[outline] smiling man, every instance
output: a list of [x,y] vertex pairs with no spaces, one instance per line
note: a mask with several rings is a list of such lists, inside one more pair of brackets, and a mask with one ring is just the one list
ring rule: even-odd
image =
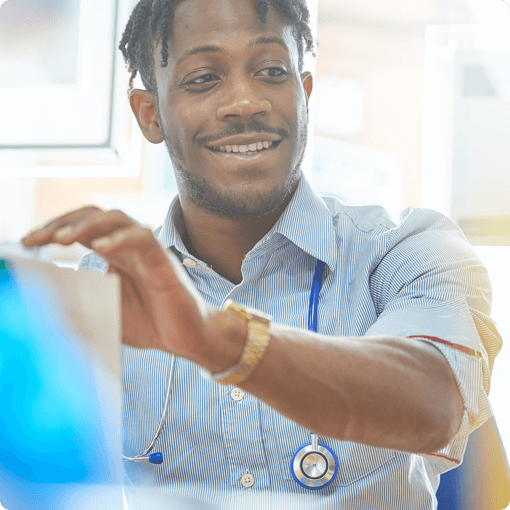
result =
[[[165,142],[172,160],[179,190],[162,225],[154,234],[120,212],[88,207],[61,216],[23,240],[26,245],[80,242],[95,251],[82,259],[80,269],[119,274],[122,289],[125,455],[136,456],[151,444],[162,415],[169,373],[171,399],[156,446],[164,455],[162,465],[126,461],[127,479],[136,487],[150,487],[153,495],[185,498],[193,508],[435,509],[439,475],[461,463],[469,434],[491,415],[487,398],[493,361],[502,344],[490,314],[490,286],[487,274],[457,226],[437,212],[414,208],[404,210],[397,225],[381,207],[350,207],[335,199],[316,196],[301,171],[313,77],[302,70],[303,52],[313,48],[306,5],[300,0],[188,0],[173,2],[142,0],[135,8],[120,44],[133,78],[139,71],[146,90],[130,90],[131,107],[146,138],[153,143]],[[136,502],[137,490],[127,490],[132,508],[146,508],[147,501]]]
[[[309,72],[301,74],[303,46],[312,47],[311,34],[304,17],[306,6],[282,1],[281,6],[293,17],[293,23],[266,3],[260,2],[261,15],[250,2],[196,2],[176,6],[174,11],[167,66],[154,66],[153,71],[141,76],[148,91],[131,91],[131,104],[141,128],[148,140],[154,143],[165,142],[175,168],[186,231],[184,240],[187,247],[198,254],[213,242],[217,247],[202,258],[224,277],[241,282],[241,261],[259,239],[265,235],[288,204],[300,178],[300,166],[306,143],[308,98],[312,89],[312,78]],[[121,42],[128,47],[124,51],[133,72],[147,64],[135,52],[144,44],[132,38],[138,31],[129,29]],[[157,15],[150,9],[151,2],[141,2],[135,12],[148,23]],[[158,63],[166,52],[161,39],[149,55]],[[163,3],[161,16],[172,11],[170,3]],[[219,252],[219,234],[226,242]]]

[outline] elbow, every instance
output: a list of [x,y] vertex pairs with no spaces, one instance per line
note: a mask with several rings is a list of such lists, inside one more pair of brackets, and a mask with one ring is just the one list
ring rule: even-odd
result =
[[459,430],[460,424],[450,419],[438,425],[435,430],[435,434],[432,434],[431,440],[426,449],[425,454],[431,454],[436,453],[440,451],[446,447],[453,439]]
[[460,428],[464,412],[464,405],[457,387],[455,386],[453,394],[441,408],[436,408],[436,415],[433,421],[433,428],[435,432],[432,436],[432,440],[425,453],[435,453],[446,447],[453,439],[458,432]]

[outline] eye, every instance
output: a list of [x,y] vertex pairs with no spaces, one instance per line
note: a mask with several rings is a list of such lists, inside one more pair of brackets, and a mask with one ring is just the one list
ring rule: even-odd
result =
[[186,83],[189,84],[195,84],[199,85],[212,82],[219,78],[218,77],[212,74],[208,74],[201,76],[194,79]]
[[258,72],[257,75],[263,78],[267,81],[271,83],[280,83],[284,81],[289,73],[282,67],[273,66],[264,69]]
[[277,77],[288,74],[286,72],[286,71],[281,68],[276,67],[272,67],[267,70],[269,76],[273,77]]
[[184,83],[184,88],[187,90],[199,92],[204,92],[209,90],[221,79],[216,75],[211,73],[207,73],[192,79]]

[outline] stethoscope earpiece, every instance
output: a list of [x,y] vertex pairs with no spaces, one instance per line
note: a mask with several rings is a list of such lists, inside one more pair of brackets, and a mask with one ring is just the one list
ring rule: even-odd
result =
[[156,452],[149,455],[149,462],[153,464],[162,464],[163,462],[163,456],[161,452]]
[[338,468],[338,460],[334,452],[327,446],[318,442],[318,437],[316,433],[311,432],[311,442],[303,445],[294,453],[290,465],[291,473],[295,481],[304,488],[311,490],[316,490],[324,488],[331,484],[337,474]]
[[162,464],[163,462],[163,456],[161,452],[155,452],[147,456],[146,455],[142,455],[134,457],[123,456],[123,459],[128,461],[135,462],[148,462],[154,464]]

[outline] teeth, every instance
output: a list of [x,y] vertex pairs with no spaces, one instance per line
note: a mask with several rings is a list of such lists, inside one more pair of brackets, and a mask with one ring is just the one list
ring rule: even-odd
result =
[[236,153],[239,152],[248,155],[254,155],[258,151],[272,147],[273,142],[269,141],[260,142],[254,143],[247,145],[235,145],[219,146],[212,148],[215,150],[221,152],[232,152]]

